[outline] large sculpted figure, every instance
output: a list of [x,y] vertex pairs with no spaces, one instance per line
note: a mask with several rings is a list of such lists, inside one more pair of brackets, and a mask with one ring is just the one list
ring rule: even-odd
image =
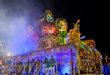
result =
[[50,10],[46,10],[44,16],[42,20],[42,31],[43,35],[48,35],[53,34],[54,36],[57,32],[56,29],[54,25],[54,18],[52,12]]
[[69,38],[69,43],[75,42],[73,43],[80,41],[80,35],[79,24],[77,24],[81,21],[80,20],[76,20],[78,21],[74,24],[74,28],[72,30],[71,28],[68,34]]
[[66,40],[67,32],[67,24],[66,19],[56,19],[55,24],[56,27],[58,32],[58,43],[59,45],[63,45],[66,44]]
[[56,45],[57,34],[57,30],[54,24],[54,18],[52,12],[50,10],[46,10],[43,18],[40,20],[41,24],[41,28],[42,34],[40,34],[41,36],[40,48],[49,48],[54,46],[55,45]]

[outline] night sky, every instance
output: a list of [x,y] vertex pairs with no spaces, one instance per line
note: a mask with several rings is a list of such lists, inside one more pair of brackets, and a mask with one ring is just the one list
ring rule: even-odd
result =
[[58,18],[60,16],[66,18],[68,22],[69,29],[70,29],[74,26],[72,24],[74,21],[75,23],[77,19],[81,19],[80,29],[81,31],[82,36],[86,36],[85,40],[86,39],[94,39],[96,42],[96,47],[102,54],[104,58],[105,54],[106,53],[110,58],[110,45],[109,47],[110,40],[110,36],[109,31],[110,33],[109,24],[109,18],[108,20],[109,16],[109,7],[107,3],[108,2],[97,2],[93,0],[90,1],[86,0],[81,1],[79,0],[50,0],[52,4],[53,1],[53,8],[56,15],[57,13]]
[[[77,0],[0,0],[0,11],[1,19],[0,17],[1,22],[6,22],[7,21],[8,21],[8,18],[15,18],[17,14],[17,17],[18,21],[20,24],[19,19],[18,15],[19,16],[25,16],[26,19],[28,19],[28,23],[26,24],[34,24],[36,20],[37,19],[35,18],[40,19],[44,12],[48,9],[52,11],[54,15],[55,19],[56,18],[62,17],[67,19],[69,29],[73,28],[73,22],[75,22],[78,20],[76,19],[81,19],[80,29],[81,33],[81,36],[86,36],[85,40],[86,39],[94,39],[96,41],[96,45],[97,49],[102,53],[103,57],[105,53],[109,56],[110,56],[110,50],[109,45],[110,41],[109,32],[110,32],[109,25],[109,9],[108,11],[109,7],[108,4],[104,2],[95,2],[94,0],[90,1],[86,0],[81,1]],[[0,39],[5,37],[1,37],[2,36],[7,36],[1,33],[4,33],[4,28],[7,27],[7,28],[9,27],[5,26],[6,24],[2,23],[5,25],[3,26],[0,28],[3,29],[3,31],[2,32],[0,32]],[[6,17],[8,16],[7,20],[5,20],[2,21],[2,17],[4,17],[4,11],[5,13],[7,9],[8,11],[9,12],[5,14],[5,18]],[[15,28],[16,30],[16,25]],[[22,27],[21,25],[20,27]]]

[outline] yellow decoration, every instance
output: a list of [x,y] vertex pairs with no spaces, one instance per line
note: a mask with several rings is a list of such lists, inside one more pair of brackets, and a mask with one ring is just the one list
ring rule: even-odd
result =
[[55,23],[58,33],[58,39],[59,43],[58,41],[59,45],[63,45],[66,44],[66,40],[67,32],[67,24],[66,19],[56,19]]
[[77,42],[80,41],[80,36],[81,34],[79,28],[79,24],[77,24],[81,21],[79,19],[74,26],[74,28],[72,30],[71,28],[68,34],[69,38],[69,43],[73,42]]

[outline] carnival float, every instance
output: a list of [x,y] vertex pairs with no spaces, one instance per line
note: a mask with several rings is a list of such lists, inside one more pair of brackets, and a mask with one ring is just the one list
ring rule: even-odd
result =
[[[46,10],[46,11],[43,18],[39,21],[41,26],[41,30],[42,34],[40,35],[38,43],[39,43],[38,48],[34,51],[28,52],[30,53],[25,53],[21,55],[12,56],[4,58],[7,59],[4,64],[4,68],[2,69],[4,74],[10,74],[33,75],[44,75],[42,74],[49,75],[73,75],[78,74],[78,75],[82,74],[97,73],[97,72],[99,73],[103,72],[101,70],[102,63],[101,62],[101,56],[100,52],[96,49],[96,45],[94,40],[93,39],[83,40],[79,39],[81,38],[80,27],[80,20],[78,19],[76,23],[72,24],[74,25],[74,28],[69,30],[69,32],[67,31],[68,27],[68,24],[65,18],[60,18],[54,19],[54,17],[51,11],[50,10]],[[10,69],[11,67],[11,71]]]

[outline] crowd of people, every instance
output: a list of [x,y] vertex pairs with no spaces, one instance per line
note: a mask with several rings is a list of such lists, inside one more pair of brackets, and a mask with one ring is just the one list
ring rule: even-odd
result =
[[24,60],[17,62],[13,62],[10,64],[4,64],[2,71],[3,75],[54,75],[57,67],[56,66],[56,62],[53,56],[52,55],[50,59],[49,59],[45,57],[45,59],[43,61],[39,59],[35,59],[29,60],[25,62],[22,61]]

